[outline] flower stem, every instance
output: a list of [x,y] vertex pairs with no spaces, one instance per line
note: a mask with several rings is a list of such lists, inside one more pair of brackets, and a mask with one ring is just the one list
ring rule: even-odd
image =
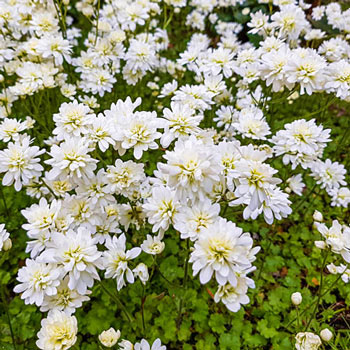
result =
[[8,207],[6,201],[5,195],[4,195],[2,186],[0,186],[0,191],[1,195],[4,205],[5,211],[7,218],[10,218],[10,215]]
[[[338,282],[340,279],[342,275],[340,274],[327,290],[326,290],[321,294],[321,298],[328,294]],[[301,312],[300,313],[299,315],[300,317],[306,313],[310,308],[311,307],[315,304],[317,300],[314,300],[311,304],[307,305],[309,306]],[[284,328],[289,330],[290,325],[298,319],[296,318],[294,318],[294,319],[290,321],[287,325],[288,326],[283,326]]]
[[146,330],[145,323],[144,310],[144,306],[146,299],[147,296],[145,296],[145,286],[144,286],[141,281],[142,286],[142,290],[141,307],[142,324],[142,333],[144,337],[145,335],[145,328]]
[[48,186],[46,182],[42,179],[41,180],[41,181],[43,184],[50,192],[54,197],[55,199],[59,199],[58,198],[54,192],[51,188],[52,187]]
[[12,326],[10,315],[8,309],[8,304],[6,300],[6,296],[5,293],[4,288],[6,288],[4,284],[1,288],[1,294],[4,307],[10,331],[12,342],[14,350],[17,350],[15,338]]
[[182,320],[183,299],[183,298],[187,288],[188,274],[189,267],[190,247],[190,243],[189,239],[187,239],[186,244],[187,250],[187,254],[184,265],[184,274],[183,287],[185,290],[181,295],[180,298],[180,300],[177,322],[177,328],[179,328]]
[[297,323],[298,331],[300,328],[300,319],[299,308],[300,307],[296,306],[297,319]]
[[325,267],[326,262],[328,255],[328,251],[326,251],[321,267],[320,278],[320,287],[319,285],[318,295],[315,307],[307,324],[305,328],[305,331],[307,331],[313,319],[316,315],[319,304],[322,297],[323,278],[323,271]]
[[100,8],[100,4],[101,2],[102,1],[98,0],[97,9],[97,13],[96,18],[97,16],[96,22],[96,26],[94,45],[96,45],[98,36],[98,28],[99,22]]
[[115,301],[124,313],[127,318],[129,323],[131,323],[133,319],[132,320],[132,316],[129,313],[124,305],[118,297],[112,293],[103,285],[102,281],[99,281],[99,284],[104,291]]

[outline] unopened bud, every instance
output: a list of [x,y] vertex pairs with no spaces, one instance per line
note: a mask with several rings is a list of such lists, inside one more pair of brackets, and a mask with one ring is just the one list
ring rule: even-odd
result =
[[316,221],[321,222],[323,221],[323,217],[322,213],[316,210],[315,210],[313,214],[313,219]]
[[293,304],[297,306],[301,304],[302,300],[302,296],[300,292],[296,292],[291,295],[291,300]]
[[6,239],[3,243],[3,250],[6,251],[10,250],[12,247],[12,242],[10,238]]
[[242,12],[243,15],[248,15],[250,13],[250,9],[247,7],[243,9]]
[[326,247],[326,243],[323,241],[315,241],[315,246],[320,249],[325,249]]
[[320,333],[320,336],[323,341],[327,342],[331,340],[333,336],[332,332],[327,328],[323,329]]

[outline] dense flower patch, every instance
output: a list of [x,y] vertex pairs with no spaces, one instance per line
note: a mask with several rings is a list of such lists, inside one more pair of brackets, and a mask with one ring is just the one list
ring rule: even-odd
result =
[[0,283],[2,306],[0,313],[0,349],[87,350],[110,348],[125,350],[205,349],[348,349],[350,345],[350,266],[348,151],[350,84],[350,8],[338,2],[283,0],[103,0],[0,0],[0,147],[1,204],[0,221]]

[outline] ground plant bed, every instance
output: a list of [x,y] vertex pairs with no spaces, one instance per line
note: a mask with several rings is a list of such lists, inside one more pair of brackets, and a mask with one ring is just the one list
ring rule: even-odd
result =
[[349,184],[350,154],[350,1],[311,0],[0,0],[0,350],[310,350],[350,350],[350,189]]

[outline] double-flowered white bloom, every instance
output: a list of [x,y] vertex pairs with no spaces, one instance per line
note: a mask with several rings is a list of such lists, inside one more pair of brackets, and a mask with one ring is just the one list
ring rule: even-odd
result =
[[284,164],[291,163],[294,170],[299,164],[304,168],[308,168],[318,159],[322,156],[324,148],[326,147],[327,143],[331,141],[329,137],[330,133],[330,129],[323,129],[322,125],[317,126],[314,119],[308,121],[301,119],[284,125],[285,129],[278,131],[271,141],[275,144],[274,149],[276,155],[283,155],[283,160]]
[[68,274],[69,278],[68,286],[71,290],[76,289],[79,294],[86,294],[88,288],[92,287],[95,279],[100,280],[97,270],[103,268],[102,260],[101,257],[102,253],[98,251],[95,239],[91,237],[91,234],[85,227],[81,226],[76,231],[72,230],[68,230],[66,234],[58,233],[54,233],[52,236],[52,244],[38,257],[38,261],[46,263],[53,263],[57,265],[62,275],[62,277]]
[[72,347],[75,343],[77,339],[77,334],[78,330],[77,321],[75,316],[70,316],[63,312],[58,310],[54,310],[49,313],[47,317],[41,321],[41,328],[37,335],[38,337],[36,344],[40,349],[45,350],[66,350]]
[[249,233],[243,233],[242,229],[238,227],[232,222],[219,218],[216,222],[203,229],[198,239],[195,243],[193,252],[191,254],[190,261],[192,265],[194,275],[199,274],[200,282],[203,284],[208,283],[214,274],[218,284],[222,286],[228,283],[235,287],[238,282],[237,276],[241,271],[251,267],[251,263],[255,260],[255,254],[259,251],[259,247],[253,248],[253,241]]
[[22,293],[21,298],[24,299],[26,304],[35,304],[39,307],[43,302],[45,295],[51,296],[56,294],[58,285],[60,284],[59,279],[61,276],[61,270],[54,264],[47,264],[26,258],[26,265],[19,270],[17,279],[20,283],[13,289],[17,293]]
[[297,350],[317,350],[322,344],[321,340],[319,336],[313,333],[309,332],[301,332],[296,335],[295,340],[296,338],[296,342],[295,346]]
[[26,136],[17,141],[9,143],[6,149],[0,151],[0,173],[5,173],[2,180],[2,185],[9,186],[13,184],[16,191],[21,190],[22,186],[28,185],[32,179],[38,178],[41,174],[43,168],[40,162],[39,156],[45,152],[44,150],[40,150],[38,146],[30,146],[31,142],[30,137]]
[[174,222],[174,218],[179,211],[180,206],[179,202],[176,197],[176,192],[171,190],[167,187],[161,186],[157,186],[152,189],[152,193],[143,206],[143,210],[144,209],[148,218],[149,223],[153,225],[152,232],[157,232],[158,230],[165,231],[170,227],[168,226]]
[[93,172],[96,168],[97,160],[92,158],[89,154],[94,148],[91,148],[87,139],[85,138],[68,138],[59,145],[53,145],[50,152],[51,158],[45,162],[53,167],[48,173],[47,176],[49,180],[62,179],[69,178],[72,182],[76,182],[81,179],[86,180],[94,176]]
[[213,187],[220,179],[218,175],[222,171],[222,166],[220,163],[219,156],[215,151],[214,145],[205,145],[202,141],[192,136],[185,141],[178,140],[175,145],[174,151],[167,151],[164,157],[167,161],[166,165],[162,163],[158,165],[161,172],[169,176],[168,185],[171,188],[176,190],[182,200],[187,197],[193,199],[198,199],[202,200],[211,192]]

